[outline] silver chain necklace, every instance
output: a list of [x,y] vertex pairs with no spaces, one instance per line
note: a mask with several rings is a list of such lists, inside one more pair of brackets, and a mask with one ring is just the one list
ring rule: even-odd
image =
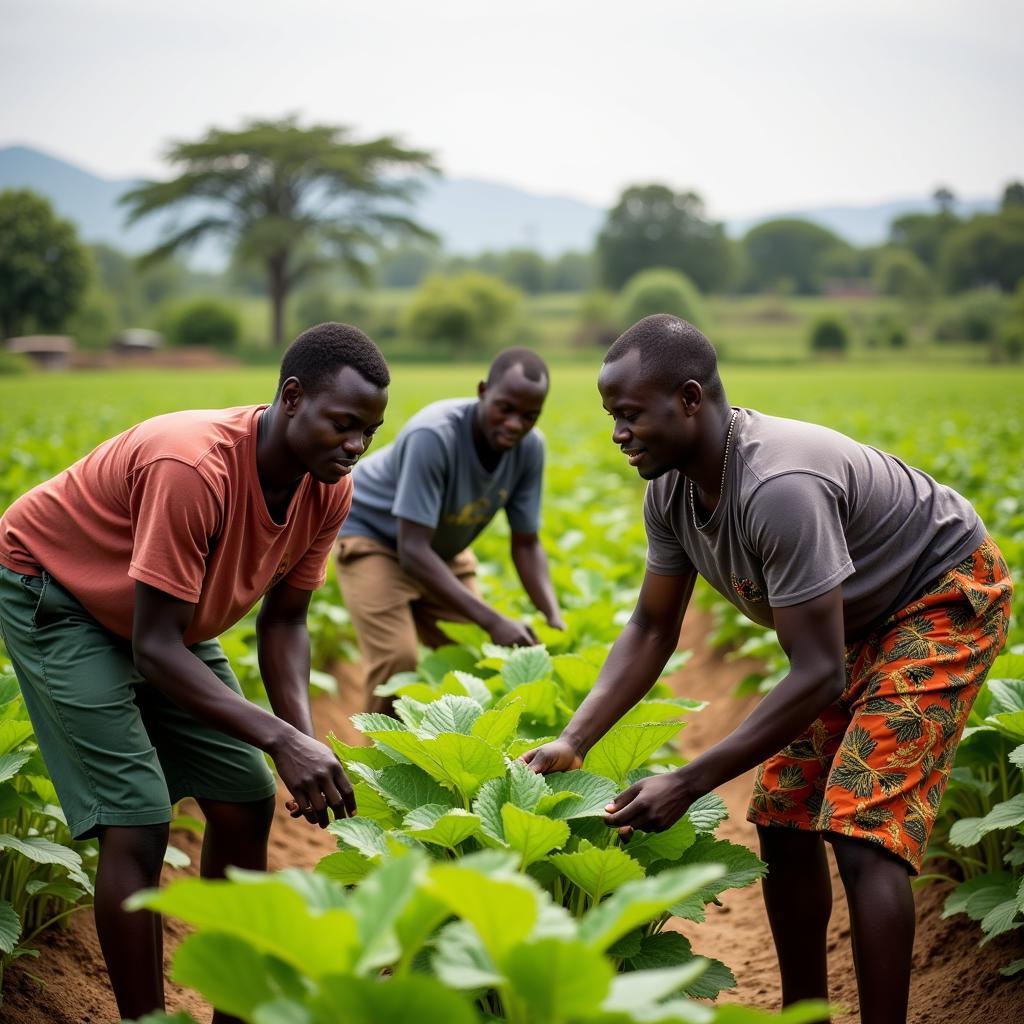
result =
[[[722,471],[720,485],[719,504],[724,494],[727,470],[731,446],[731,440],[738,410],[734,409],[731,415],[725,443]],[[713,511],[702,524],[698,523],[694,495],[694,484],[691,478],[689,482],[689,498],[693,525],[696,530],[703,530],[715,515]]]

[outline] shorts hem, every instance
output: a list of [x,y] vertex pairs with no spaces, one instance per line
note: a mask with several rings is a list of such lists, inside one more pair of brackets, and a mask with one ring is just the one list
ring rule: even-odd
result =
[[99,828],[107,826],[153,825],[169,823],[171,819],[171,805],[167,804],[160,807],[130,812],[97,810],[86,816],[69,823],[68,828],[75,840],[89,839],[95,836]]
[[833,827],[824,829],[812,822],[787,819],[776,819],[758,812],[748,810],[746,820],[756,825],[786,829],[794,829],[820,834],[825,841],[831,842],[834,837],[855,839],[881,847],[904,864],[913,876],[919,875],[921,862],[910,859],[889,840],[888,836],[853,827],[849,832]]
[[215,786],[207,787],[201,787],[189,786],[186,791],[178,795],[178,791],[172,791],[172,803],[176,803],[180,800],[185,798],[214,800],[226,802],[243,803],[257,801],[277,794],[277,782],[272,780],[265,785],[243,790],[226,791]]

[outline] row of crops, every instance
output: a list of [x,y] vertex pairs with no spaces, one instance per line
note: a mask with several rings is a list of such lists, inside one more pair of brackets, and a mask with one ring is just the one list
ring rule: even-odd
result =
[[[229,884],[184,880],[139,900],[194,926],[175,959],[175,976],[224,1010],[254,1023],[331,1021],[342,996],[352,1020],[669,1021],[755,1021],[762,1014],[703,1002],[734,983],[729,966],[697,956],[669,918],[702,922],[706,905],[759,878],[764,868],[750,851],[714,836],[725,810],[714,795],[702,800],[669,833],[636,836],[623,848],[600,820],[607,799],[638,778],[680,763],[674,741],[698,706],[659,687],[592,749],[580,770],[539,779],[514,761],[520,752],[559,731],[590,686],[635,597],[642,570],[641,484],[611,445],[589,371],[558,372],[542,423],[549,445],[544,534],[569,629],[563,634],[535,625],[543,645],[519,652],[493,646],[476,627],[451,627],[451,645],[426,655],[414,672],[390,682],[399,717],[356,716],[366,747],[332,741],[355,785],[360,815],[331,825],[339,847],[313,871],[240,877]],[[829,425],[900,455],[970,496],[1020,579],[1024,564],[1024,472],[1018,455],[1024,431],[1015,378],[988,372],[928,373],[910,383],[820,370],[727,377],[732,401]],[[965,913],[978,922],[981,942],[1024,925],[1024,636],[1019,592],[1010,644],[974,708],[933,837],[930,876],[951,871],[960,882],[947,901],[946,914]],[[175,408],[241,404],[269,396],[271,375],[246,373],[161,378],[120,375],[41,380],[0,387],[8,424],[0,450],[0,508],[108,436],[146,416]],[[42,928],[88,902],[95,859],[92,844],[71,844],[8,666],[0,662],[0,954],[5,962],[31,950]],[[330,663],[355,649],[333,579],[312,602],[315,685],[330,688]],[[717,643],[761,658],[766,667],[745,685],[764,690],[784,669],[773,636],[746,623],[706,592],[699,598],[715,611]],[[396,381],[383,440],[421,403],[471,389],[477,374],[406,370]],[[526,610],[508,565],[502,526],[496,522],[479,543],[482,583],[490,598],[511,614]],[[261,698],[249,619],[225,636],[225,646],[250,696]],[[1024,968],[1022,957],[1007,965],[1007,974]],[[814,1019],[810,1008],[786,1019]]]

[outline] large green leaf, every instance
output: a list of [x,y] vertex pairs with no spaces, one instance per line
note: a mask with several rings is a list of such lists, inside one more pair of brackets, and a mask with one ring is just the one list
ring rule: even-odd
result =
[[672,906],[671,911],[674,916],[697,922],[705,920],[704,906],[729,889],[746,887],[763,877],[767,869],[764,863],[747,847],[724,840],[719,840],[710,835],[700,834],[693,845],[684,851],[676,863],[680,866],[714,862],[724,867],[724,873],[692,895]]
[[458,845],[477,832],[480,827],[480,817],[461,808],[453,808],[440,804],[426,804],[409,812],[403,822],[403,827],[407,835],[419,841],[439,845],[453,851]]
[[394,732],[386,733],[370,732],[371,738],[383,743],[426,771],[438,781],[471,798],[485,781],[505,775],[506,766],[502,754],[477,737],[452,733],[446,733],[431,739],[424,739],[407,732]]
[[479,703],[469,697],[447,695],[427,705],[419,724],[419,734],[424,737],[435,737],[445,733],[455,733],[470,735],[473,725],[482,713]]
[[1024,927],[1024,920],[1019,920],[1019,914],[1015,899],[1009,899],[1002,902],[987,913],[981,921],[981,928],[985,935],[982,944],[1006,932],[1017,928]]
[[6,754],[12,751],[23,742],[33,735],[33,729],[30,722],[22,720],[6,720],[0,722],[0,755]]
[[526,765],[517,761],[512,763],[507,775],[501,778],[490,780],[482,786],[473,804],[473,811],[480,817],[483,830],[488,836],[500,842],[505,842],[504,825],[501,815],[502,808],[507,802],[530,812],[535,809],[539,800],[549,792],[547,784],[543,777],[532,772]]
[[13,952],[21,935],[22,924],[18,915],[14,910],[12,904],[7,901],[0,901],[0,953],[9,954]]
[[687,896],[699,892],[724,874],[724,868],[717,864],[702,864],[669,870],[657,876],[627,883],[605,901],[592,909],[583,918],[580,925],[580,937],[593,948],[603,950],[630,931],[660,915]]
[[358,816],[335,820],[328,825],[328,831],[335,835],[348,846],[371,859],[386,856],[389,852],[384,829],[372,820]]
[[697,834],[691,820],[685,814],[668,829],[659,833],[647,833],[638,830],[630,837],[628,848],[630,856],[635,857],[645,865],[652,865],[660,861],[676,862],[688,848],[694,844]]
[[81,872],[81,857],[76,851],[38,836],[21,837],[7,833],[0,835],[0,850],[10,849],[37,863],[60,865],[74,874]]
[[357,764],[363,764],[375,769],[381,769],[394,764],[394,760],[381,750],[372,746],[356,746],[345,743],[339,739],[334,733],[329,733],[328,738],[329,742],[336,755],[346,766]]
[[1012,883],[1012,877],[1009,872],[999,871],[975,877],[960,884],[949,894],[945,901],[942,915],[944,919],[960,913],[966,913],[970,902],[979,892],[991,890],[994,896],[989,900],[990,910],[1004,899],[1003,893]]
[[6,754],[0,755],[0,783],[5,782],[15,776],[31,757],[31,751],[20,751]]
[[393,979],[335,978],[321,986],[321,991],[308,1004],[314,1016],[315,1024],[400,1024],[478,1024],[479,1018],[463,997],[434,979],[417,974]]
[[543,645],[517,648],[508,658],[501,667],[501,676],[508,687],[513,688],[549,677],[553,671],[552,661]]
[[440,804],[446,806],[455,806],[456,801],[451,791],[442,786],[421,768],[413,764],[392,765],[381,769],[376,778],[379,793],[396,809],[406,811],[428,804]]
[[1020,769],[1024,770],[1024,744],[1022,744],[1015,748],[1009,755],[1010,762]]
[[576,694],[581,695],[588,693],[596,680],[599,672],[599,667],[576,654],[562,654],[552,658],[554,672],[558,679]]
[[351,716],[351,721],[355,728],[366,735],[371,736],[375,733],[400,732],[408,732],[407,726],[388,715],[379,713],[358,713]]
[[998,803],[982,818],[967,818],[954,822],[949,834],[950,842],[959,847],[976,845],[988,833],[996,830],[1014,827],[1024,822],[1024,793],[1019,793],[1009,800]]
[[629,772],[645,763],[651,754],[674,737],[683,726],[680,722],[616,725],[590,749],[584,760],[583,768],[613,780],[623,786]]
[[267,957],[241,938],[229,934],[201,933],[187,936],[174,953],[171,979],[179,984],[196,989],[207,1001],[220,1010],[239,1017],[250,1017],[256,1007],[277,997],[280,993],[271,983]]
[[548,858],[569,880],[582,889],[596,902],[625,883],[645,877],[643,869],[637,861],[617,847],[601,849],[582,839],[576,852],[555,854]]
[[519,852],[521,858],[520,865],[524,869],[551,851],[564,845],[569,836],[569,826],[563,821],[554,820],[517,807],[511,803],[506,803],[501,810],[505,841],[515,850]]
[[709,793],[695,801],[685,815],[692,823],[697,832],[712,832],[724,820],[728,817],[728,811],[724,802],[716,793]]
[[618,793],[619,789],[615,782],[591,771],[575,770],[570,772],[555,773],[546,776],[547,784],[552,793],[569,792],[574,793],[577,799],[560,804],[549,812],[553,816],[568,820],[579,818],[602,816],[606,813],[605,807]]
[[986,683],[987,688],[991,697],[991,703],[988,715],[994,715],[1024,711],[1024,675],[1020,678],[1001,678],[990,676]]
[[707,962],[700,958],[695,958],[685,964],[653,970],[637,970],[615,976],[603,1008],[610,1011],[630,1012],[636,1008],[658,1003],[667,997],[683,990],[694,983],[707,967]]
[[578,940],[550,938],[519,945],[509,953],[505,965],[505,972],[516,1001],[524,1006],[526,1013],[523,1018],[534,1024],[556,1024],[587,1017],[598,1009],[608,992],[613,973],[611,966],[601,954]]
[[500,708],[487,711],[476,720],[472,727],[472,734],[496,749],[503,750],[515,734],[523,709],[522,704],[517,698]]
[[778,1013],[750,1008],[732,1004],[725,1004],[715,1008],[714,1024],[818,1024],[822,1021],[831,1019],[829,1004],[822,1001],[804,1001],[793,1006],[787,1007]]
[[538,917],[537,891],[533,883],[525,876],[508,873],[484,874],[461,862],[434,866],[428,873],[427,891],[449,907],[451,911],[472,925],[497,968],[502,969],[506,953],[525,939],[531,932]]
[[504,978],[496,969],[487,952],[481,944],[476,932],[466,921],[454,921],[440,931],[434,943],[434,954],[431,962],[437,976],[444,984],[457,989],[472,989],[494,987],[504,982]]
[[467,623],[443,621],[438,621],[437,626],[446,636],[456,644],[479,651],[489,640],[489,635],[482,627],[474,623]]
[[394,927],[396,920],[413,894],[415,876],[421,869],[423,857],[409,854],[387,862],[362,881],[352,892],[349,901],[349,909],[356,919],[360,946],[355,972],[365,975],[396,962],[402,953]]
[[294,887],[267,875],[262,882],[248,884],[190,878],[179,880],[160,890],[147,890],[132,896],[126,903],[130,910],[144,907],[180,918],[197,929],[234,936],[245,941],[258,951],[274,955],[308,976],[316,977],[352,970],[359,946],[358,930],[355,916],[346,908],[317,913],[312,913]]
[[522,719],[533,720],[550,725],[562,721],[562,715],[568,716],[572,709],[562,702],[558,686],[550,679],[542,679],[519,686],[507,693],[496,702],[494,707],[500,709],[515,701],[520,702]]
[[356,849],[346,849],[327,855],[316,864],[315,871],[343,885],[354,885],[363,879],[373,869],[373,862]]

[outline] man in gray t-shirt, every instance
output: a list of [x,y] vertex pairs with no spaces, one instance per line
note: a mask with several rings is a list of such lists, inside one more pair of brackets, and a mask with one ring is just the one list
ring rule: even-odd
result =
[[415,667],[418,639],[432,647],[446,642],[437,620],[477,622],[497,644],[512,645],[537,643],[530,626],[502,615],[480,598],[475,587],[475,561],[468,547],[501,508],[505,509],[511,532],[511,557],[530,599],[553,628],[563,626],[539,536],[544,450],[543,436],[534,429],[548,391],[549,373],[541,358],[527,349],[509,349],[496,357],[475,399],[454,399],[432,403],[407,421],[394,442],[360,462],[353,473],[353,507],[340,533],[337,549],[338,582],[356,629],[366,676],[369,708],[380,711],[390,710],[390,700],[374,696],[375,689],[396,673]]
[[862,1021],[883,1024],[906,1019],[915,910],[908,876],[918,871],[970,706],[1006,636],[1012,587],[1005,562],[968,501],[900,460],[828,429],[730,406],[719,375],[715,350],[699,330],[673,316],[651,316],[634,325],[608,350],[598,383],[604,406],[614,419],[613,439],[648,484],[644,507],[648,544],[647,568],[636,609],[610,653],[595,685],[559,738],[522,756],[538,772],[573,770],[597,740],[650,689],[677,643],[680,625],[698,573],[753,621],[774,628],[791,665],[788,674],[733,733],[681,768],[635,782],[608,805],[605,822],[625,834],[668,829],[699,798],[761,762],[747,818],[756,824],[768,871],[763,891],[780,963],[784,1003],[828,996],[826,942],[832,890],[822,839],[832,844],[849,903]]

